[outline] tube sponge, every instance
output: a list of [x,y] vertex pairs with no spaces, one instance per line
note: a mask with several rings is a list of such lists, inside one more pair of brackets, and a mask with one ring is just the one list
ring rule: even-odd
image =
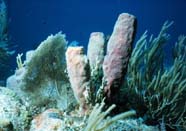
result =
[[104,34],[101,32],[92,32],[90,35],[88,46],[87,54],[89,61],[89,63],[91,71],[91,88],[89,92],[90,99],[91,103],[95,101],[95,93],[100,87],[102,83],[102,79],[103,75],[102,66],[104,58],[105,50],[105,41]]
[[91,34],[89,40],[88,46],[88,50],[87,54],[89,61],[89,62],[91,69],[97,68],[96,67],[96,63],[101,69],[104,57],[104,46],[105,42],[104,35],[102,32],[94,32],[92,33]]
[[111,92],[113,92],[113,90],[116,90],[121,86],[123,78],[127,70],[127,67],[128,63],[131,53],[132,50],[131,49],[134,36],[135,32],[135,17],[132,15],[125,13],[123,13],[119,15],[118,19],[115,24],[113,32],[108,42],[106,55],[104,59],[103,65],[103,69],[104,77],[107,82],[106,86],[104,88],[106,95],[108,98],[111,97]]
[[70,78],[71,87],[72,87],[75,97],[78,102],[79,103],[82,110],[85,111],[88,109],[88,104],[87,106],[86,99],[84,94],[86,90],[86,89],[89,85],[90,74],[88,60],[86,56],[84,53],[83,47],[79,46],[81,47],[68,47],[66,53],[67,70],[69,78]]

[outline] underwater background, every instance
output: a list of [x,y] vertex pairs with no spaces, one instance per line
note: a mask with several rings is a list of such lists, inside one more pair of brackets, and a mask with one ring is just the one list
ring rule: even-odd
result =
[[89,36],[91,32],[97,31],[101,31],[106,35],[110,35],[112,31],[114,23],[120,13],[125,12],[133,14],[137,17],[137,35],[135,40],[138,40],[141,35],[147,30],[151,33],[155,35],[159,32],[161,26],[166,20],[175,22],[169,31],[171,35],[168,46],[167,55],[172,46],[177,39],[180,34],[186,34],[186,16],[185,12],[186,6],[186,0],[31,0],[27,1],[23,0],[7,0],[8,11],[9,17],[9,33],[11,38],[11,42],[18,45],[17,53],[26,52],[26,51],[37,47],[40,42],[50,34],[54,34],[57,32],[61,31],[66,34],[67,38],[69,42],[76,41],[81,45],[87,46]]

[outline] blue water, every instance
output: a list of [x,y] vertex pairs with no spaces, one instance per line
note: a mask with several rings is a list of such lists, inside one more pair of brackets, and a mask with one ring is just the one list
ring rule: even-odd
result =
[[169,31],[171,35],[170,44],[166,50],[168,55],[172,44],[174,44],[180,34],[186,34],[186,17],[185,13],[186,7],[186,0],[7,0],[9,15],[9,31],[11,38],[11,42],[19,46],[17,48],[17,53],[24,52],[31,49],[35,49],[41,41],[43,41],[46,37],[52,33],[54,34],[62,30],[67,36],[67,40],[70,42],[75,40],[86,47],[91,32],[98,31],[104,32],[106,36],[107,35],[111,34],[113,27],[118,15],[123,12],[127,12],[132,14],[136,16],[138,21],[138,25],[136,39],[137,40],[144,31],[147,30],[151,33],[156,34],[158,33],[160,29],[162,24],[167,20],[174,21],[174,24]]

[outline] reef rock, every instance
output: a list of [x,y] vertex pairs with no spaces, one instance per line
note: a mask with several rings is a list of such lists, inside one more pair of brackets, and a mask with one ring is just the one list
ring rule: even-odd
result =
[[62,120],[62,114],[64,113],[56,109],[49,109],[47,110],[36,117],[32,120],[31,125],[30,131],[61,131],[61,128],[63,124],[64,124]]
[[30,131],[82,131],[84,128],[86,124],[84,117],[79,116],[79,115],[74,112],[74,113],[67,114],[67,112],[64,112],[60,110],[56,109],[48,109],[34,118],[31,123]]
[[24,130],[28,125],[29,118],[28,116],[28,112],[26,108],[22,103],[19,97],[11,90],[4,87],[0,87],[0,130],[4,130],[3,131],[7,129],[9,131],[14,129],[16,131],[24,131]]
[[105,130],[106,131],[161,131],[158,126],[149,126],[145,124],[144,123],[143,119],[141,118],[137,118],[139,119],[133,119],[119,120],[114,123]]

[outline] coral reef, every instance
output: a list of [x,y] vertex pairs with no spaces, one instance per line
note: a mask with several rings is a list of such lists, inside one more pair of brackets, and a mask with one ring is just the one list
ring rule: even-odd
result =
[[[103,100],[101,104],[96,104],[96,105],[91,112],[89,116],[90,117],[83,117],[76,115],[71,114],[71,115],[66,114],[66,113],[56,109],[49,109],[39,115],[32,120],[31,125],[30,131],[37,131],[41,130],[50,131],[94,131],[103,131],[107,129],[109,126],[110,125],[117,121],[121,119],[127,119],[127,118],[135,115],[135,111],[130,111],[122,113],[110,118],[109,117],[105,118],[115,106],[115,105],[110,106],[105,112],[102,112],[104,105],[105,107],[105,102],[104,104]],[[111,127],[110,130],[106,130],[108,131],[111,131]]]
[[[3,106],[0,109],[4,112],[0,114],[0,129],[8,129],[12,130],[12,128],[23,130],[38,131],[44,130],[57,131],[128,131],[136,130],[149,131],[156,131],[169,129],[186,130],[186,99],[185,95],[186,91],[186,36],[180,36],[173,50],[173,58],[174,62],[171,67],[164,66],[163,47],[170,37],[167,33],[168,28],[173,24],[166,22],[163,26],[158,36],[153,39],[152,35],[148,41],[147,36],[147,32],[144,33],[132,50],[132,43],[134,39],[136,20],[133,15],[122,13],[119,16],[115,24],[113,32],[107,43],[103,33],[99,32],[95,32],[91,33],[89,40],[87,55],[85,54],[82,46],[78,46],[77,42],[72,42],[72,45],[66,48],[67,42],[64,35],[60,33],[50,36],[39,45],[37,49],[26,53],[26,60],[23,62],[21,58],[22,54],[18,54],[16,59],[18,66],[14,74],[7,79],[7,87],[10,89],[4,88],[0,89],[0,102]],[[18,116],[16,112],[10,113],[10,108],[15,109],[20,112]],[[16,93],[5,93],[10,90]],[[105,48],[107,44],[107,52],[105,56]],[[25,129],[29,122],[30,128]],[[20,96],[20,100],[13,96]],[[116,106],[119,110],[113,110]],[[8,113],[5,113],[4,109],[8,110]],[[6,117],[6,115],[11,115],[11,117]],[[14,120],[19,120],[19,124]],[[26,115],[30,115],[29,119]]]

